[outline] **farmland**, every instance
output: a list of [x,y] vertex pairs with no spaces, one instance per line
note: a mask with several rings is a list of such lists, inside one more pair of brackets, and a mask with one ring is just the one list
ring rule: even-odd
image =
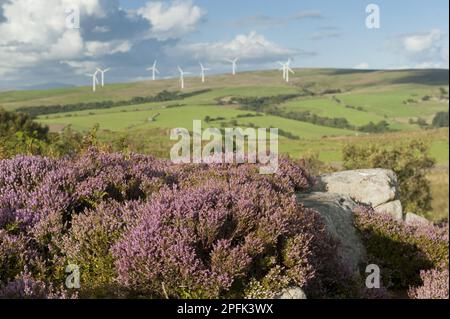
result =
[[[171,79],[120,84],[109,84],[93,93],[89,87],[68,88],[43,91],[17,91],[0,93],[0,107],[10,111],[39,106],[110,102],[114,106],[95,108],[95,103],[87,109],[38,115],[36,120],[56,132],[68,126],[77,131],[86,132],[99,124],[99,138],[104,141],[128,141],[132,150],[167,158],[172,143],[168,137],[171,129],[180,127],[192,130],[192,120],[203,120],[202,127],[275,127],[283,131],[279,139],[280,151],[295,158],[316,155],[320,161],[338,168],[342,161],[342,148],[348,143],[359,145],[374,144],[387,145],[414,140],[425,141],[429,146],[430,156],[436,160],[439,172],[429,172],[433,191],[436,195],[435,209],[448,215],[448,201],[443,199],[448,193],[448,184],[443,188],[440,176],[448,176],[449,149],[448,128],[434,128],[430,125],[437,112],[448,112],[448,72],[443,70],[370,71],[323,69],[297,69],[289,84],[282,81],[280,72],[274,71],[261,71],[240,73],[234,77],[230,75],[209,76],[203,85],[198,77],[186,78],[186,90],[180,92],[178,79]],[[137,97],[152,97],[164,91],[182,93],[186,96],[171,100],[144,103],[128,102]],[[245,99],[262,102],[263,108],[255,109],[238,102]],[[366,129],[370,124],[385,123],[383,130],[374,134]],[[273,104],[270,97],[282,97],[282,102]]]

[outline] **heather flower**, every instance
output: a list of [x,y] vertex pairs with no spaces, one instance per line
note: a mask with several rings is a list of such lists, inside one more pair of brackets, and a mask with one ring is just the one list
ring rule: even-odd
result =
[[[109,203],[102,203],[94,209],[86,211],[74,217],[69,231],[62,239],[61,248],[61,252],[65,257],[65,265],[74,264],[80,267],[81,280],[81,284],[84,294],[87,290],[90,294],[103,295],[108,293],[113,294],[114,279],[117,275],[114,265],[114,260],[111,254],[110,249],[120,236],[129,222],[135,217],[132,213],[128,214],[129,210],[129,204],[122,205],[114,201]],[[135,203],[131,203],[132,207]]]
[[[2,287],[0,285],[0,299],[68,299],[69,296],[63,289],[59,290],[54,289],[51,285],[48,285],[42,281],[34,279],[28,272],[22,272],[22,273]],[[77,296],[75,295],[70,298],[74,298]]]
[[389,288],[406,289],[410,286],[416,286],[420,284],[420,271],[440,267],[444,265],[448,267],[449,250],[448,243],[448,227],[439,227],[434,225],[422,224],[409,225],[398,221],[388,214],[379,213],[375,213],[371,207],[365,206],[361,206],[355,209],[356,225],[360,231],[368,253],[370,258],[370,262],[378,265],[383,271],[383,280],[385,285]]
[[433,269],[425,271],[423,270],[419,273],[423,284],[422,286],[410,288],[408,292],[409,297],[415,299],[449,299],[449,272],[448,267],[444,269]]

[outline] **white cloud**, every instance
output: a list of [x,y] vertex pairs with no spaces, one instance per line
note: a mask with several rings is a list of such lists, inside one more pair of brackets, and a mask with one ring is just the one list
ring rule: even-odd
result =
[[47,54],[45,54],[45,58],[50,59],[59,59],[72,58],[78,56],[82,53],[84,46],[83,40],[81,36],[79,31],[75,30],[66,30],[62,35],[54,44],[52,44]]
[[109,42],[91,41],[86,43],[86,56],[95,56],[110,55],[118,53],[124,53],[130,51],[132,47],[131,42],[126,40],[124,41],[115,41]]
[[239,57],[241,61],[250,62],[269,62],[295,55],[299,52],[281,47],[275,43],[268,40],[262,35],[261,35],[253,31],[248,34],[237,35],[234,39],[228,42],[203,43],[189,44],[180,44],[178,47],[167,52],[170,55],[178,55],[189,56],[195,59],[199,59],[207,61],[222,61],[226,58]]
[[412,35],[404,37],[403,41],[403,45],[406,51],[412,53],[419,53],[431,49],[436,43],[436,42],[440,41],[443,36],[443,32],[437,29],[434,29],[429,32],[424,34],[420,34]]
[[178,38],[194,30],[195,26],[199,23],[206,13],[203,9],[193,4],[191,0],[185,1],[178,0],[170,2],[170,4],[162,2],[149,2],[143,7],[137,10],[137,13],[146,19],[151,23],[151,35],[156,38],[163,40],[170,38]]
[[341,36],[341,34],[339,31],[331,30],[319,30],[321,31],[314,32],[310,37],[311,40],[320,40],[333,38],[337,38]]
[[398,54],[403,56],[405,65],[417,68],[448,68],[449,64],[448,57],[448,35],[440,29],[433,29],[426,32],[421,32],[396,36],[389,42],[389,46]]
[[369,64],[366,62],[362,62],[358,64],[353,67],[355,69],[367,69],[369,68]]
[[8,62],[6,66],[0,63],[0,68],[3,75],[14,72],[22,68],[36,67],[40,64],[49,61],[63,59],[71,59],[79,57],[83,54],[84,42],[80,30],[66,28],[66,9],[74,5],[78,6],[82,15],[100,17],[105,15],[98,0],[10,0],[1,3],[4,19],[0,24],[0,59]]
[[95,62],[91,61],[61,61],[61,64],[67,65],[74,69],[76,74],[83,75],[92,72],[92,70],[95,70],[98,66],[99,65]]

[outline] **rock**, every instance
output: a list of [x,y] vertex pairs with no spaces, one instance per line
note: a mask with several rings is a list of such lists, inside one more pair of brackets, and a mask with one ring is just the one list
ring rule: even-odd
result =
[[359,264],[365,261],[366,254],[365,249],[354,225],[354,218],[353,209],[358,205],[350,197],[343,195],[330,193],[316,192],[307,194],[298,194],[297,198],[305,207],[313,209],[322,215],[325,219],[327,224],[328,230],[340,240],[342,245],[339,249],[338,253],[342,261],[349,266],[350,270],[356,274],[359,270]]
[[397,195],[397,177],[393,171],[384,169],[364,169],[360,170],[346,171],[336,173],[326,174],[318,177],[318,182],[314,189],[316,191],[326,192],[347,195],[357,201],[372,205],[374,207],[395,200]]
[[415,214],[413,213],[407,213],[405,216],[405,223],[410,224],[430,224],[430,221],[423,217]]
[[396,219],[396,220],[403,221],[403,211],[401,202],[399,200],[395,200],[378,206],[374,208],[375,211],[381,213],[388,213]]
[[307,297],[303,290],[299,287],[290,287],[282,290],[279,294],[275,296],[275,299],[307,299]]

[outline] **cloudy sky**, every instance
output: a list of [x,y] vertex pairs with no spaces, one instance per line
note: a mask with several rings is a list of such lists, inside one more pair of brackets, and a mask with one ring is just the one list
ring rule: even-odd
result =
[[[292,58],[294,67],[325,67],[387,69],[400,68],[449,68],[448,0],[348,0],[344,1],[322,0],[169,0],[159,1],[137,0],[0,0],[0,89],[13,89],[47,83],[88,84],[89,80],[84,74],[94,71],[96,67],[112,67],[108,80],[116,82],[134,81],[148,78],[150,74],[145,70],[158,58],[161,77],[175,76],[177,64],[189,71],[198,73],[198,61],[205,63],[217,73],[230,69],[223,59],[240,56],[240,70],[274,68],[277,61]],[[366,5],[376,3],[380,9],[380,28],[372,29],[366,27]],[[80,28],[73,28],[71,10],[75,5],[80,11]]]

